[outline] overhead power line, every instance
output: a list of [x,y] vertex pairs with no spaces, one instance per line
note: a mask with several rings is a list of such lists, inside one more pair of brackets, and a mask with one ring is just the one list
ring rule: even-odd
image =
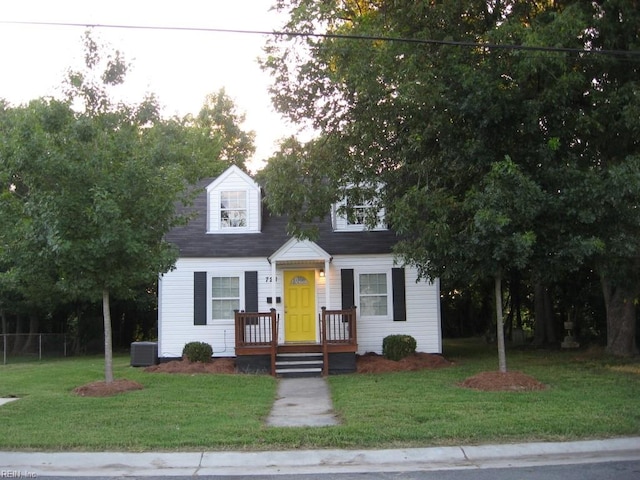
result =
[[100,24],[60,22],[12,21],[0,21],[0,24],[69,27],[117,29],[142,30],[152,30],[219,33],[259,35],[286,37],[306,37],[353,40],[358,41],[377,41],[418,44],[452,46],[491,49],[533,51],[564,53],[589,54],[617,56],[631,56],[640,58],[640,50],[621,50],[587,49],[560,47],[487,43],[483,42],[469,42],[449,40],[440,40],[370,35],[353,35],[307,32],[292,32],[234,29],[199,27],[156,26],[112,24]]

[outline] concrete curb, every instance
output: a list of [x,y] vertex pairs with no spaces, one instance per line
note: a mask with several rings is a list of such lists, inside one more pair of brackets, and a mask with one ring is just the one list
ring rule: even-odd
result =
[[573,442],[548,442],[496,445],[370,450],[305,450],[262,452],[150,452],[145,453],[111,452],[34,453],[22,452],[0,452],[0,474],[14,478],[45,476],[143,476],[289,474],[423,471],[461,469],[501,468],[515,466],[553,465],[629,460],[640,460],[640,436],[616,439]]

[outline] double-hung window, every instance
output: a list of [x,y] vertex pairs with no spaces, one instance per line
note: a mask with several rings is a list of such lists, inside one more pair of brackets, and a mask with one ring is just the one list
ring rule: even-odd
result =
[[359,291],[360,313],[363,316],[388,316],[388,311],[389,297],[388,292],[387,273],[363,273],[359,275]]
[[347,201],[347,225],[365,226],[366,222],[367,213],[371,208],[371,206],[362,201],[358,202]]
[[220,220],[222,229],[233,228],[242,228],[247,226],[247,196],[245,191],[222,191],[220,194]]
[[229,277],[212,277],[211,281],[212,297],[212,320],[230,320],[234,319],[234,311],[240,309],[240,278],[231,276]]

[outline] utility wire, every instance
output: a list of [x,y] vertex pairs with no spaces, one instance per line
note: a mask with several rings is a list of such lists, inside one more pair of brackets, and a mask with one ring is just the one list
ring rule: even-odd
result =
[[631,56],[640,58],[640,50],[622,50],[588,49],[557,47],[469,42],[412,38],[369,35],[352,35],[325,33],[269,31],[199,27],[154,26],[111,24],[90,24],[62,22],[10,21],[0,21],[0,24],[67,27],[143,30],[180,31],[259,35],[286,37],[307,37],[364,41],[377,41],[418,44],[466,47],[489,49],[535,51],[562,53],[591,54],[615,56]]

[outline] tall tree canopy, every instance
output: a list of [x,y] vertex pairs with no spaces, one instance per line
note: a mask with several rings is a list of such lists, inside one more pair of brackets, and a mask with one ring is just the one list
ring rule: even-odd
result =
[[[177,257],[175,248],[163,240],[167,231],[184,220],[176,214],[176,202],[189,200],[187,186],[199,178],[218,174],[230,161],[243,166],[242,154],[251,151],[251,135],[243,133],[226,114],[233,110],[223,94],[211,97],[227,102],[217,118],[203,126],[192,119],[161,119],[156,98],[150,97],[135,105],[114,102],[108,89],[123,82],[127,67],[121,54],[105,54],[88,34],[85,39],[85,70],[69,72],[65,100],[42,99],[11,109],[5,104],[2,111],[0,157],[2,161],[2,214],[9,222],[0,234],[2,272],[0,286],[16,287],[12,290],[29,300],[35,292],[25,287],[37,279],[36,270],[45,273],[49,286],[44,292],[57,292],[62,298],[99,301],[103,304],[105,343],[105,379],[112,382],[110,297],[129,298],[138,288],[153,284],[159,274],[172,268]],[[226,129],[236,128],[231,136],[244,138],[243,151],[237,151],[233,159],[219,160],[227,137],[216,132],[214,123],[223,119]]]
[[[296,214],[300,224],[327,208],[335,196],[326,193],[380,181],[387,185],[385,195],[376,197],[372,188],[356,191],[385,210],[390,224],[402,236],[396,253],[427,276],[470,280],[517,270],[540,284],[557,280],[587,263],[599,271],[608,305],[608,350],[616,354],[635,354],[635,301],[640,293],[636,262],[640,255],[638,200],[638,143],[640,44],[638,2],[617,0],[544,2],[465,0],[438,2],[334,0],[280,0],[277,7],[291,13],[285,31],[295,35],[279,37],[267,46],[264,67],[273,74],[273,100],[277,108],[295,122],[309,123],[320,132],[320,140],[300,149],[305,157],[293,162],[290,155],[278,154],[263,173],[275,210]],[[297,202],[288,202],[282,193],[291,183],[290,177],[283,181],[282,164],[302,178],[313,178]],[[306,36],[321,30],[329,35]]]

